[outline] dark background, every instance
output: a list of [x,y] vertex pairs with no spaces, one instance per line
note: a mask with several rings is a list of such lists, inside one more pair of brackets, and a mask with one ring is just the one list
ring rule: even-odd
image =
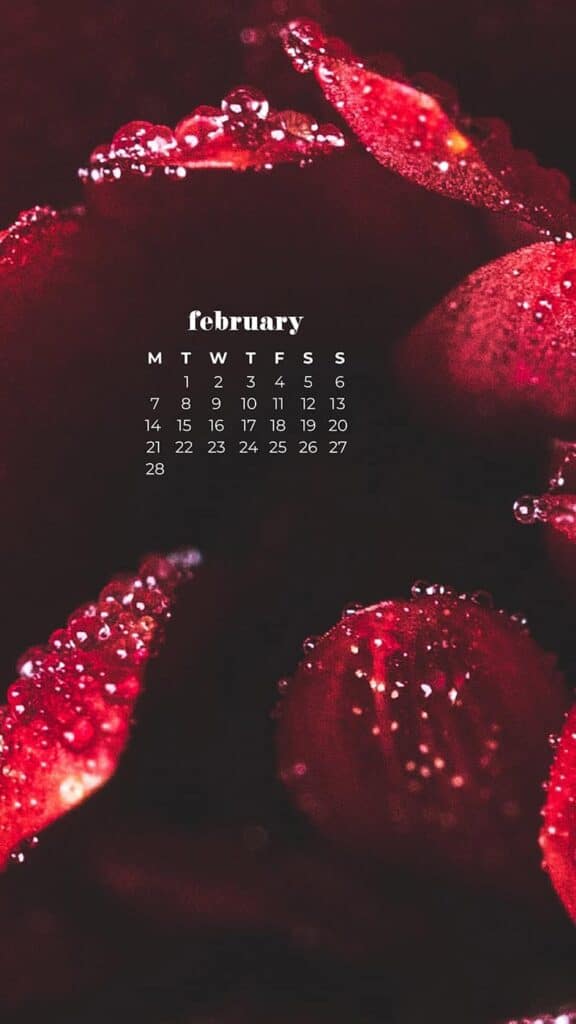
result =
[[[393,352],[406,329],[467,272],[518,243],[519,237],[491,216],[421,192],[390,176],[352,145],[350,154],[304,171],[282,168],[268,176],[199,175],[178,190],[126,188],[92,215],[68,263],[15,284],[15,297],[5,305],[3,459],[4,640],[0,657],[7,681],[20,651],[46,635],[116,572],[136,565],[142,553],[192,544],[204,551],[207,567],[181,598],[162,657],[152,666],[133,741],[115,780],[98,797],[47,832],[27,865],[2,879],[6,920],[0,955],[5,1020],[20,1021],[58,1013],[59,1020],[211,1021],[496,1021],[530,1006],[553,1006],[574,994],[572,929],[546,887],[520,902],[452,881],[427,883],[424,863],[388,879],[386,867],[368,869],[323,846],[296,815],[275,780],[272,712],[278,679],[296,668],[303,637],[327,630],[350,600],[366,603],[408,593],[413,579],[426,578],[493,592],[497,605],[527,613],[534,635],[573,675],[574,583],[547,551],[542,530],[521,530],[510,513],[516,496],[540,488],[548,472],[550,437],[505,419],[481,431],[455,420],[441,425],[395,378]],[[534,150],[541,162],[574,172],[572,109],[575,11],[571,4],[513,3],[411,3],[239,4],[5,5],[2,56],[3,171],[0,198],[4,223],[34,202],[68,204],[81,200],[75,169],[123,122],[139,117],[172,124],[199,103],[216,103],[231,86],[250,80],[279,108],[292,106],[329,117],[313,82],[292,72],[270,25],[298,13],[311,14],[367,54],[394,50],[411,72],[429,70],[455,85],[467,113],[505,117],[518,144]],[[187,347],[186,314],[189,308],[303,312],[310,348],[354,350],[355,453],[341,461],[271,463],[202,460],[149,488],[137,460],[144,376],[141,357],[148,347]],[[263,33],[260,45],[242,45],[239,33],[248,26]]]

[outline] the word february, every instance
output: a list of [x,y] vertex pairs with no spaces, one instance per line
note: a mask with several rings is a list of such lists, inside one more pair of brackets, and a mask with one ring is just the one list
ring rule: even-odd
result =
[[297,334],[304,318],[302,315],[278,315],[226,314],[219,310],[206,314],[199,310],[194,310],[189,312],[189,331],[199,331],[209,332],[213,331],[234,332],[238,331],[267,333],[272,332],[287,332],[293,336]]

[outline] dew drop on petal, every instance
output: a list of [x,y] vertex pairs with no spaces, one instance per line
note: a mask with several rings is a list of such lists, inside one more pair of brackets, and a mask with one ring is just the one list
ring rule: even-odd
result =
[[90,186],[123,181],[128,177],[149,177],[157,170],[170,179],[180,181],[186,178],[189,170],[204,168],[224,168],[240,171],[251,169],[259,171],[270,170],[278,164],[289,163],[305,166],[320,157],[327,156],[344,147],[345,141],[341,131],[332,125],[319,125],[313,118],[295,111],[277,112],[271,109],[268,99],[261,91],[251,86],[238,86],[224,97],[219,108],[202,105],[195,108],[176,125],[174,131],[167,126],[138,121],[130,122],[116,132],[109,145],[98,146],[91,155],[89,165],[79,171],[80,178]]

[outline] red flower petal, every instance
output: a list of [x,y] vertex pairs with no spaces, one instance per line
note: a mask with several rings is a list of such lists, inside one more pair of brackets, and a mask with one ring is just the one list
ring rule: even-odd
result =
[[194,553],[163,558],[154,555],[143,562],[137,574],[115,579],[103,589],[97,601],[75,610],[65,626],[52,634],[46,646],[32,648],[18,661],[19,678],[9,687],[7,703],[0,710],[0,757],[2,764],[2,784],[0,788],[0,866],[4,866],[17,846],[82,801],[111,777],[128,739],[134,704],[141,690],[145,664],[157,648],[163,624],[169,616],[174,589],[194,564]]
[[533,421],[542,421],[556,433],[569,432],[576,424],[576,292],[572,283],[576,278],[576,242],[566,242],[559,245],[549,242],[526,247],[480,268],[455,289],[418,325],[405,342],[400,355],[402,365],[414,386],[419,387],[424,400],[456,403],[463,416],[488,417],[502,412],[517,414]]
[[311,117],[291,110],[279,112],[272,110],[267,99],[260,91],[248,86],[240,86],[223,98],[220,109],[201,105],[179,122],[175,129],[142,121],[133,121],[121,127],[115,134],[110,144],[97,147],[91,155],[89,167],[79,171],[81,179],[97,182],[116,180],[127,174],[147,177],[160,167],[169,176],[184,178],[189,169],[216,168],[268,170],[280,163],[307,163],[344,146],[345,141],[341,132],[332,125],[321,125]]
[[570,202],[568,181],[558,171],[545,171],[537,166],[532,156],[512,150],[505,126],[497,121],[483,121],[476,124],[449,116],[436,97],[396,77],[388,77],[367,69],[340,40],[327,38],[314,22],[295,20],[284,31],[284,46],[299,71],[313,70],[324,93],[374,156],[386,167],[430,190],[498,212],[506,212],[555,234],[566,231],[576,223],[576,212]]
[[541,789],[548,758],[548,733],[561,722],[563,705],[562,684],[551,658],[543,654],[521,626],[491,608],[437,586],[415,585],[411,602],[391,601],[349,613],[321,639],[304,643],[306,655],[281,704],[278,741],[280,774],[298,805],[328,836],[377,856],[447,870],[458,868],[512,874],[537,867],[534,857]]
[[547,798],[544,810],[544,824],[541,834],[540,841],[544,856],[544,865],[559,896],[574,921],[576,920],[576,707],[569,714],[562,732],[550,774],[547,790]]
[[51,207],[36,206],[31,209],[21,212],[14,223],[5,230],[0,232],[0,267],[3,272],[23,267],[41,256],[46,259],[62,250],[65,246],[67,241],[77,230],[82,211],[78,209],[59,213]]

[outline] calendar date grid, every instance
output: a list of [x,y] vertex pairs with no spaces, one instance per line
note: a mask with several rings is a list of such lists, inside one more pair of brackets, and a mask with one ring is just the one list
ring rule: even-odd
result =
[[207,351],[202,360],[197,352],[193,363],[189,357],[179,366],[167,366],[165,358],[150,363],[144,398],[144,433],[145,476],[162,477],[191,459],[207,456],[250,456],[287,457],[343,456],[351,450],[351,400],[348,388],[350,368],[346,351],[293,354],[288,366],[285,353],[264,353],[258,362],[255,352],[245,353],[243,358],[229,359],[228,352]]

